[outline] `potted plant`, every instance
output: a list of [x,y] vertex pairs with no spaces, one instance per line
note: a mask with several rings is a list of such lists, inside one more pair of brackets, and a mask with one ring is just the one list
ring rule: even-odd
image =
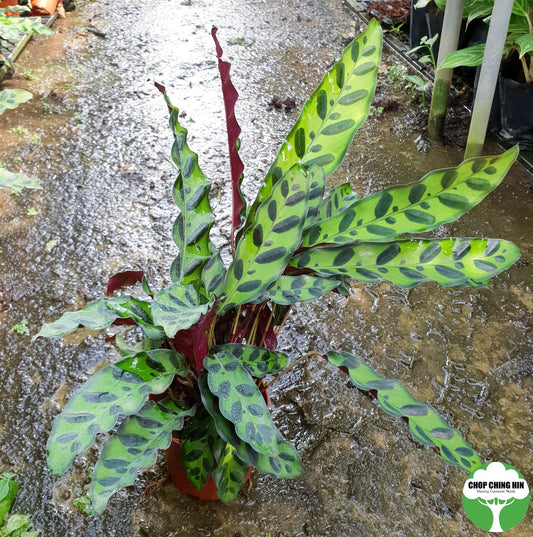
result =
[[[244,168],[238,154],[240,129],[233,113],[237,95],[213,28],[226,111],[233,197],[231,236],[232,258],[227,267],[209,237],[215,220],[209,201],[210,185],[200,169],[197,155],[189,148],[186,129],[179,124],[179,112],[160,85],[170,111],[170,125],[175,137],[171,155],[180,172],[172,190],[179,211],[171,234],[180,251],[170,267],[171,284],[160,290],[152,290],[141,271],[122,272],[110,279],[106,296],[79,311],[64,313],[58,320],[44,325],[35,337],[60,337],[82,325],[96,331],[114,324],[135,325],[141,334],[136,344],[117,336],[114,343],[122,359],[98,371],[75,393],[55,420],[47,445],[48,468],[55,474],[65,473],[75,458],[93,443],[97,434],[115,430],[105,442],[91,477],[91,498],[95,512],[102,512],[112,494],[133,482],[139,469],[154,464],[158,450],[168,448],[173,438],[180,442],[181,458],[189,481],[200,491],[211,477],[223,502],[235,498],[251,468],[281,478],[296,477],[304,472],[298,453],[276,428],[267,406],[265,376],[281,374],[289,368],[290,357],[276,350],[277,337],[294,303],[314,299],[330,291],[348,294],[351,279],[372,283],[387,280],[406,288],[432,279],[446,286],[482,286],[493,276],[509,267],[520,256],[517,246],[504,240],[475,238],[399,238],[405,234],[418,234],[454,220],[479,202],[499,184],[518,155],[517,147],[497,156],[471,159],[454,168],[432,171],[417,183],[389,188],[360,200],[348,183],[326,192],[326,178],[340,163],[354,135],[369,113],[381,57],[382,33],[377,21],[373,21],[347,48],[310,97],[271,166],[253,204],[247,208],[239,190]],[[356,386],[373,394],[387,413],[406,419],[414,436],[425,445],[436,446],[445,460],[470,472],[482,464],[476,452],[426,404],[419,403],[396,381],[383,378],[357,355],[332,351],[323,356],[315,351],[305,356],[325,359],[348,374]],[[124,287],[136,284],[144,296],[116,293]]]
[[[531,104],[533,97],[533,0],[514,0],[513,7],[504,49],[504,53],[491,116],[491,125],[502,137],[521,144],[524,148],[533,149],[533,111]],[[485,50],[485,43],[480,43],[449,54],[441,64],[441,68],[468,67],[476,67],[481,65]],[[469,2],[465,4],[464,16],[467,20],[467,24],[477,20],[482,20],[488,24],[494,7],[494,0],[483,0],[476,2]]]

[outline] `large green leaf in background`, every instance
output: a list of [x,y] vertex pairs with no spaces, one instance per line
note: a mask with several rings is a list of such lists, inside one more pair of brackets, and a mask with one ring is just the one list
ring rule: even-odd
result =
[[459,286],[467,284],[477,287],[490,278],[510,267],[520,256],[519,248],[512,243],[501,239],[477,239],[448,238],[428,240],[396,241],[388,243],[368,243],[331,247],[315,247],[295,256],[291,262],[294,267],[310,269],[322,275],[344,274],[361,281],[372,283],[387,280],[400,287],[409,288],[426,281],[435,281],[445,286]]
[[346,352],[329,352],[326,357],[334,365],[340,368],[346,369],[353,383],[361,390],[376,392],[378,401],[383,410],[389,414],[398,417],[404,417],[408,419],[411,432],[418,441],[425,445],[438,447],[441,455],[446,462],[452,465],[457,465],[470,473],[480,466],[481,462],[478,455],[464,440],[458,431],[446,424],[433,408],[414,399],[398,381],[386,379],[377,373],[361,358]]
[[258,205],[269,196],[273,186],[296,163],[307,165],[316,164],[324,168],[327,177],[339,166],[349,145],[357,131],[367,117],[375,90],[377,77],[377,69],[381,60],[382,36],[381,28],[376,20],[371,20],[366,30],[355,39],[344,51],[341,58],[325,75],[321,83],[302,108],[301,115],[288,135],[268,173],[248,216],[247,226],[251,224]]
[[235,448],[237,456],[248,465],[253,466],[260,472],[280,478],[292,478],[303,474],[304,470],[298,454],[294,447],[288,442],[280,437],[278,441],[278,452],[275,456],[259,453],[236,434],[234,424],[223,416],[220,410],[218,398],[210,391],[207,382],[207,376],[204,371],[199,377],[199,386],[203,404],[211,416],[220,437]]
[[103,512],[111,495],[122,488],[133,483],[139,469],[153,465],[157,456],[157,450],[167,449],[171,442],[172,431],[182,429],[185,417],[193,416],[195,412],[195,406],[189,409],[180,407],[168,398],[158,402],[150,401],[145,404],[136,415],[128,417],[111,437],[107,440],[91,477],[91,490],[90,495],[94,509],[98,513]]
[[11,188],[16,191],[19,191],[23,188],[40,189],[42,188],[39,182],[29,177],[22,173],[15,173],[8,170],[0,166],[0,188]]
[[186,374],[188,370],[178,353],[162,354],[154,350],[146,353],[150,359],[141,359],[143,365],[135,364],[142,377],[121,368],[121,364],[128,369],[133,367],[131,358],[127,358],[122,362],[104,367],[87,380],[70,398],[63,411],[56,418],[47,445],[48,466],[53,474],[62,474],[67,470],[76,455],[85,451],[94,441],[96,434],[108,431],[114,427],[120,415],[129,415],[137,413],[147,399],[149,394],[159,394],[166,390],[176,375]]
[[179,124],[179,109],[173,106],[165,92],[164,95],[170,110],[169,125],[175,136],[175,140],[172,147],[172,158],[180,172],[173,188],[173,196],[176,204],[180,211],[174,223],[173,234],[174,241],[178,247],[179,253],[172,264],[170,273],[173,281],[186,284],[192,282],[200,281],[202,268],[211,256],[214,248],[209,239],[209,232],[214,221],[209,199],[210,185],[198,165],[198,155],[189,148],[187,142],[188,131]]
[[270,195],[258,209],[254,223],[239,240],[235,254],[235,258],[227,272],[224,291],[226,296],[219,305],[220,314],[235,306],[255,300],[281,275],[294,251],[300,245],[303,226],[308,215],[309,183],[307,173],[297,164],[285,177],[274,186]]
[[154,322],[158,325],[163,326],[166,334],[170,337],[174,337],[177,331],[186,329],[190,327],[200,319],[201,315],[206,313],[214,300],[213,296],[209,302],[205,301],[192,284],[183,285],[180,281],[156,293],[152,307]]
[[279,450],[278,443],[281,435],[273,422],[263,397],[252,378],[237,359],[231,353],[220,351],[213,357],[208,356],[204,360],[204,366],[208,373],[208,385],[211,392],[218,397],[220,410],[224,417],[234,424],[237,435],[252,447],[255,451],[272,456],[277,455]]
[[322,222],[318,222],[304,233],[302,245],[307,247],[322,243],[352,243],[356,241],[376,241],[380,242],[393,239],[404,233],[416,233],[432,230],[441,225],[455,220],[478,203],[501,182],[518,155],[518,145],[500,155],[492,157],[479,157],[465,161],[457,167],[433,171],[416,183],[389,188],[360,200],[356,201],[342,212],[334,215]]

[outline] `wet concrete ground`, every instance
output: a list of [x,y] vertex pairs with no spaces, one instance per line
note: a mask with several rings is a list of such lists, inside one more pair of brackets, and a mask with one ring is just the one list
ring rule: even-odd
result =
[[[483,536],[465,517],[460,500],[465,473],[447,466],[437,454],[413,442],[405,424],[382,413],[373,401],[350,387],[344,378],[321,363],[300,364],[272,387],[271,398],[277,424],[298,449],[308,472],[301,479],[282,481],[255,475],[252,488],[231,504],[203,504],[179,494],[165,479],[164,462],[143,473],[137,484],[117,494],[104,515],[87,519],[71,502],[85,492],[95,450],[78,460],[74,470],[61,479],[51,478],[45,466],[44,447],[52,419],[90,368],[114,357],[103,336],[81,331],[63,341],[36,341],[10,330],[25,318],[33,335],[42,324],[103,295],[108,277],[120,269],[143,268],[156,288],[167,279],[168,266],[175,253],[169,232],[175,213],[169,191],[174,177],[169,158],[171,136],[166,126],[166,108],[152,81],[165,83],[191,134],[190,143],[201,156],[201,167],[214,184],[214,207],[221,225],[229,221],[223,109],[210,30],[215,23],[241,97],[236,111],[243,130],[242,147],[247,193],[251,196],[297,115],[268,108],[272,97],[293,98],[300,108],[345,44],[360,29],[338,0],[300,2],[295,0],[165,1],[79,2],[79,10],[54,25],[55,36],[35,38],[16,64],[16,77],[7,85],[32,90],[34,100],[0,117],[1,161],[9,168],[40,179],[43,191],[24,191],[19,197],[0,190],[0,471],[16,471],[22,488],[15,509],[29,514],[44,536],[274,537],[303,536]],[[388,285],[356,286],[349,300],[331,296],[315,304],[298,307],[280,345],[294,357],[308,350],[348,350],[365,356],[384,376],[400,378],[417,398],[434,406],[461,431],[485,461],[497,460],[515,465],[532,485],[531,467],[531,213],[529,200],[532,176],[516,165],[504,182],[484,203],[438,235],[502,237],[516,242],[524,252],[519,263],[482,290],[446,289],[428,283],[406,292]],[[362,196],[389,185],[415,180],[434,168],[459,164],[461,150],[435,147],[422,154],[411,108],[391,88],[383,87],[401,101],[399,111],[374,115],[361,132],[330,184],[349,181]],[[531,515],[507,535],[520,537],[532,534]]]

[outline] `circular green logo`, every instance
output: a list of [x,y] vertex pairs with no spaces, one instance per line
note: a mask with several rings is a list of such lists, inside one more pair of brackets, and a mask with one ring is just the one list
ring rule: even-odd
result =
[[483,465],[471,474],[463,488],[463,506],[468,517],[477,527],[490,532],[502,532],[514,527],[524,518],[528,508],[530,497],[528,484],[520,472],[510,465],[499,462],[491,462]]

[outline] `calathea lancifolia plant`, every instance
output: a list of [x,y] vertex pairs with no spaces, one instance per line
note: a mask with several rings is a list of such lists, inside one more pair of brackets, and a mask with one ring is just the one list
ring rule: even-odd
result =
[[[224,502],[233,499],[244,482],[250,466],[277,477],[296,477],[304,472],[298,454],[273,423],[265,399],[263,377],[280,373],[289,366],[289,356],[276,350],[276,339],[293,303],[315,299],[330,291],[347,294],[352,278],[369,284],[386,280],[406,289],[429,280],[448,286],[481,286],[519,258],[519,248],[506,240],[475,238],[405,238],[406,234],[422,233],[457,219],[497,187],[518,155],[516,147],[499,156],[471,159],[456,167],[431,172],[418,182],[389,188],[360,200],[347,183],[326,193],[325,178],[338,167],[352,138],[368,114],[376,83],[382,43],[381,28],[372,20],[366,31],[351,43],[308,100],[268,172],[254,203],[247,209],[240,193],[243,168],[237,152],[239,129],[233,112],[237,94],[229,78],[229,64],[221,60],[222,51],[214,33],[226,109],[233,189],[232,260],[227,268],[209,237],[214,220],[209,201],[210,185],[199,168],[197,155],[188,147],[187,130],[179,124],[179,111],[164,94],[170,110],[170,125],[175,137],[171,155],[180,172],[172,190],[179,212],[171,234],[180,251],[171,266],[171,284],[154,293],[140,272],[124,272],[110,279],[108,296],[42,327],[37,337],[62,337],[82,325],[90,329],[103,329],[112,324],[130,323],[139,326],[143,340],[132,348],[117,336],[116,345],[122,359],[98,371],[73,395],[54,423],[47,447],[48,464],[54,475],[66,472],[75,457],[92,445],[96,435],[117,428],[107,439],[92,474],[91,496],[95,511],[101,512],[114,492],[132,483],[138,470],[155,462],[157,450],[169,447],[172,434],[181,441],[182,459],[190,480],[199,490],[211,475]],[[322,357],[348,374],[358,388],[372,392],[387,413],[407,419],[412,433],[423,444],[437,447],[445,461],[471,472],[481,461],[456,430],[448,426],[430,406],[416,402],[398,382],[381,377],[356,355],[332,350]],[[114,293],[121,288],[142,281],[145,299]]]

